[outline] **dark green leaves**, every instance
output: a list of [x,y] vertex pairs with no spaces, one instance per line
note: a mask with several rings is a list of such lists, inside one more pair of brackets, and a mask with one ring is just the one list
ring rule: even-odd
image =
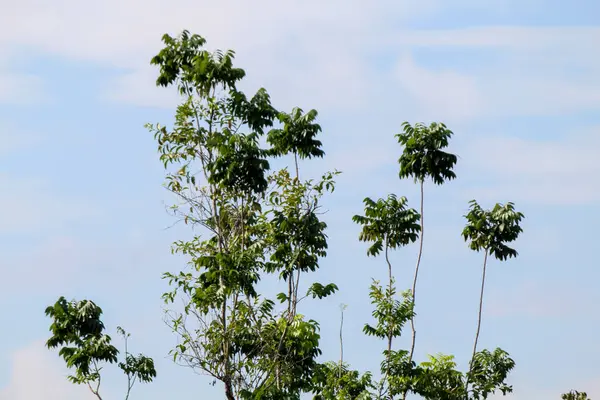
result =
[[[161,160],[167,170],[166,186],[181,202],[171,208],[184,222],[202,229],[202,237],[175,242],[174,251],[189,257],[190,271],[165,274],[173,290],[162,297],[171,304],[179,293],[185,296],[184,312],[169,314],[169,325],[180,337],[180,343],[172,352],[174,359],[210,375],[224,383],[226,398],[278,399],[295,398],[299,390],[306,390],[319,353],[317,324],[296,314],[300,274],[318,269],[318,258],[325,256],[327,247],[324,222],[319,219],[319,200],[323,192],[334,190],[333,173],[326,174],[320,182],[301,182],[286,171],[270,173],[270,158],[293,154],[301,158],[321,157],[324,153],[316,137],[320,130],[315,109],[306,113],[295,107],[290,114],[277,112],[266,90],[262,88],[249,97],[235,86],[244,76],[244,71],[233,66],[234,52],[207,52],[204,38],[185,31],[179,37],[163,36],[164,47],[151,61],[161,69],[156,84],[163,86],[176,85],[185,99],[177,109],[173,126],[148,125],[157,140]],[[276,273],[286,280],[287,292],[279,294],[278,301],[287,303],[287,310],[278,315],[274,301],[264,299],[260,304],[255,286],[264,273]],[[322,298],[336,292],[337,286],[316,284],[308,289],[308,296]],[[201,328],[186,328],[186,318],[194,318]],[[144,366],[144,360],[129,357],[130,364]],[[281,126],[266,133],[277,121]]]
[[429,176],[435,184],[442,184],[444,181],[456,178],[455,174],[452,170],[457,161],[457,157],[453,154],[447,153],[442,150],[448,146],[448,142],[453,133],[442,123],[432,123],[428,126],[421,123],[417,123],[412,127],[407,121],[402,124],[403,132],[396,135],[397,140],[404,148],[403,153],[398,161],[400,165],[400,170],[399,174],[400,178],[412,177],[417,181],[422,182]]
[[456,364],[452,355],[437,354],[428,356],[428,361],[422,362],[417,369],[416,374],[416,378],[413,383],[413,391],[426,399],[437,400],[465,400],[464,383],[464,375],[456,369]]
[[130,334],[120,327],[117,328],[118,333],[122,335],[125,341],[125,358],[124,362],[120,362],[118,365],[121,370],[125,373],[128,378],[128,391],[126,399],[128,398],[128,395],[136,380],[147,383],[151,382],[156,376],[156,371],[154,365],[153,359],[140,354],[137,356],[132,355],[134,354],[129,353],[127,344]]
[[283,125],[283,129],[274,129],[269,132],[267,139],[269,143],[272,147],[271,151],[273,155],[279,156],[291,153],[297,154],[301,158],[323,157],[325,152],[321,149],[322,143],[315,138],[321,130],[320,125],[314,122],[318,114],[316,110],[311,110],[304,115],[301,108],[294,108],[291,113],[278,113],[278,119]]
[[371,301],[375,308],[372,314],[377,322],[375,326],[367,324],[364,326],[363,331],[367,336],[374,336],[382,339],[392,337],[396,337],[400,336],[404,324],[414,316],[412,298],[409,291],[402,293],[402,302],[394,298],[395,292],[394,287],[383,289],[379,282],[375,281],[371,286],[370,295]]
[[59,354],[65,361],[69,368],[74,368],[76,373],[75,377],[80,384],[90,380],[96,380],[94,375],[96,362],[103,362],[113,363],[117,361],[118,350],[110,344],[111,338],[103,333],[104,326],[100,318],[103,310],[90,300],[67,302],[64,297],[60,297],[54,305],[46,308],[45,314],[53,320],[50,329],[52,336],[47,340],[46,345],[49,349],[60,347]]
[[382,250],[385,245],[392,249],[403,246],[416,241],[421,228],[419,224],[420,215],[416,210],[407,208],[407,200],[405,196],[399,198],[392,194],[390,194],[387,199],[379,199],[376,202],[369,198],[364,198],[365,210],[365,216],[355,215],[352,220],[363,227],[358,240],[373,243],[366,253],[369,255],[378,255]]
[[510,202],[505,205],[498,203],[490,210],[484,210],[474,199],[470,203],[470,210],[465,216],[467,224],[463,230],[462,235],[465,240],[469,242],[469,247],[473,250],[478,251],[483,250],[488,251],[490,255],[494,255],[498,260],[505,260],[518,255],[517,251],[505,244],[515,241],[518,237],[522,230],[520,223],[524,216],[522,213],[515,211],[514,204]]
[[274,121],[278,114],[277,110],[271,105],[270,96],[264,88],[260,88],[256,93],[249,101],[246,98],[245,94],[237,90],[230,90],[228,103],[229,113],[233,116],[238,116],[240,120],[247,124],[250,129],[261,135],[264,135],[264,128],[272,126]]
[[281,170],[270,177],[276,189],[270,193],[269,198],[270,213],[268,241],[271,250],[270,259],[266,266],[267,271],[272,272],[278,271],[285,280],[293,270],[305,272],[314,271],[318,268],[318,258],[326,255],[327,243],[325,232],[327,226],[325,222],[321,221],[318,214],[320,207],[319,201],[325,190],[334,191],[333,174],[325,174],[322,180],[316,183],[310,181],[301,183],[292,178],[287,170]]
[[216,133],[211,136],[211,144],[210,148],[216,157],[207,163],[209,174],[208,182],[240,193],[263,193],[267,188],[266,172],[269,168],[269,163],[263,156],[264,152],[258,146],[258,138],[256,134],[234,134],[228,131]]
[[476,400],[485,399],[496,391],[500,391],[504,395],[512,392],[512,386],[505,383],[509,373],[514,367],[515,363],[513,359],[509,357],[508,353],[498,347],[492,352],[485,350],[476,353],[472,365],[469,380],[471,383],[471,392],[472,398]]
[[307,296],[312,296],[312,298],[317,298],[321,299],[330,295],[336,292],[338,288],[336,284],[332,283],[325,285],[320,284],[322,283],[313,283],[309,288],[307,292]]
[[196,92],[202,95],[209,95],[216,87],[233,88],[236,82],[242,79],[246,75],[243,69],[233,68],[234,52],[230,50],[225,52],[219,51],[211,53],[203,49],[206,40],[197,34],[191,34],[186,29],[176,39],[166,34],[163,37],[164,48],[151,60],[151,64],[159,66],[160,73],[156,83],[161,86],[168,86],[178,81],[181,94],[190,95]]
[[591,400],[585,392],[580,392],[576,390],[572,390],[569,392],[561,395],[561,399],[564,400]]
[[357,371],[349,369],[348,365],[331,362],[318,365],[313,376],[313,384],[311,390],[314,394],[313,400],[327,400],[331,399],[350,400],[364,400],[371,399],[370,389],[374,388],[371,375],[369,372],[362,375]]
[[[87,300],[67,302],[64,297],[60,297],[54,305],[46,308],[45,312],[53,321],[50,327],[52,335],[45,343],[49,349],[60,347],[59,354],[65,361],[68,368],[75,369],[75,375],[67,377],[75,384],[88,384],[95,381],[96,387],[88,386],[93,394],[100,398],[99,394],[101,363],[106,362],[111,364],[117,362],[117,356],[119,352],[111,343],[111,338],[103,333],[104,325],[100,318],[103,311],[94,302]],[[151,382],[156,375],[153,359],[143,355],[133,356],[127,350],[127,339],[129,335],[119,326],[118,331],[125,337],[125,360],[118,365],[126,373],[129,382],[126,399],[135,379],[144,382]]]

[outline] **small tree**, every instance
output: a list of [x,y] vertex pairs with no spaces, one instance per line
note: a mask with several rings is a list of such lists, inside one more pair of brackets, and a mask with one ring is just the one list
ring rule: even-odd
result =
[[485,210],[473,199],[470,203],[470,210],[465,216],[467,223],[462,233],[463,238],[468,242],[469,248],[477,252],[483,251],[484,255],[477,327],[469,370],[466,381],[465,390],[467,390],[470,378],[475,371],[474,365],[482,366],[483,358],[479,364],[476,360],[477,345],[480,332],[481,324],[486,273],[488,255],[493,255],[496,259],[503,261],[518,255],[517,251],[506,244],[515,241],[522,231],[520,223],[524,217],[522,213],[515,211],[514,204],[510,202],[505,205],[498,203],[490,210]]
[[[403,197],[399,198],[392,194],[386,199],[380,199],[376,202],[369,198],[364,198],[365,210],[365,216],[355,215],[353,221],[363,226],[358,240],[372,243],[366,253],[371,256],[377,256],[383,251],[388,269],[388,283],[386,291],[376,281],[372,284],[370,296],[375,307],[374,316],[377,321],[376,327],[366,324],[364,330],[365,334],[378,337],[387,340],[387,349],[384,353],[385,357],[384,377],[380,385],[379,396],[383,396],[384,389],[391,400],[396,393],[390,381],[394,365],[399,365],[407,355],[406,351],[393,352],[392,347],[393,338],[400,336],[403,325],[414,316],[412,299],[408,293],[403,293],[404,301],[400,302],[394,298],[396,293],[392,268],[389,256],[389,250],[404,246],[414,242],[418,239],[420,228],[419,223],[420,215],[414,210],[406,207],[407,199]],[[387,388],[383,387],[387,382]]]
[[[54,305],[46,308],[45,312],[53,321],[50,327],[52,335],[46,342],[46,346],[50,349],[60,347],[59,354],[65,361],[68,367],[75,369],[75,374],[68,377],[71,382],[77,384],[86,384],[90,390],[98,399],[102,400],[100,393],[102,363],[114,363],[118,361],[118,349],[112,345],[110,336],[104,333],[104,325],[100,318],[103,311],[94,302],[87,300],[68,302],[64,297],[60,297]],[[125,338],[125,356],[124,361],[118,363],[119,368],[126,374],[128,382],[125,399],[128,399],[132,388],[137,380],[141,382],[151,382],[156,375],[153,360],[141,354],[135,356],[128,352],[127,341],[130,335],[118,326],[117,331]]]

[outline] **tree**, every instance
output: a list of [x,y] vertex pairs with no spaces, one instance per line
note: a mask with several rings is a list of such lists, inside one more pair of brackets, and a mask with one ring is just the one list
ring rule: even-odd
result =
[[[163,36],[164,47],[151,61],[161,69],[156,84],[164,86],[176,85],[185,99],[177,110],[172,130],[160,125],[147,125],[158,141],[161,158],[167,170],[167,187],[181,202],[173,207],[174,213],[186,223],[201,229],[203,237],[196,235],[192,240],[175,242],[174,251],[190,257],[191,271],[164,274],[174,289],[163,296],[169,305],[181,296],[186,303],[182,311],[170,310],[168,322],[181,341],[172,353],[174,359],[202,372],[223,383],[226,398],[295,398],[300,392],[310,390],[320,354],[318,324],[297,313],[298,303],[306,297],[322,298],[337,291],[335,284],[309,284],[305,296],[300,297],[301,275],[318,270],[319,258],[326,255],[326,224],[319,220],[320,198],[326,192],[333,191],[336,172],[325,173],[320,181],[299,181],[298,159],[322,157],[324,153],[316,136],[322,128],[315,122],[317,113],[314,109],[305,114],[297,107],[289,114],[277,111],[272,105],[266,90],[261,88],[250,98],[236,87],[246,73],[233,65],[234,51],[210,53],[203,49],[205,39],[185,31],[178,37]],[[277,310],[276,302],[258,294],[255,284],[267,274],[276,275],[287,287],[276,299],[286,307]],[[271,171],[269,158],[294,155],[296,173],[293,179],[287,170]],[[271,147],[261,148],[261,139],[265,142]]]
[[[64,297],[60,297],[54,305],[46,308],[45,312],[53,321],[50,327],[52,335],[46,342],[46,346],[50,349],[60,347],[59,354],[64,360],[69,368],[75,368],[75,374],[68,377],[71,382],[77,384],[86,384],[90,390],[98,399],[102,400],[100,393],[102,363],[114,363],[118,361],[118,349],[111,344],[111,337],[104,333],[105,328],[101,319],[102,309],[90,300],[74,301],[68,302]],[[128,351],[127,342],[130,334],[118,326],[118,333],[124,337],[125,343],[125,356],[124,361],[118,363],[119,368],[126,374],[128,383],[125,398],[127,400],[136,381],[150,383],[156,375],[153,360],[141,354],[135,356]]]
[[[456,175],[452,170],[457,161],[457,157],[442,150],[447,147],[453,132],[442,123],[432,123],[428,126],[418,122],[413,126],[406,121],[402,125],[403,132],[395,136],[403,147],[403,152],[398,161],[400,166],[399,177],[404,178],[412,177],[420,186],[420,234],[419,247],[412,288],[412,294],[413,304],[416,300],[416,290],[419,271],[423,250],[424,226],[424,182],[429,177],[435,184],[440,185],[449,180],[455,179]],[[416,341],[416,330],[413,316],[410,321],[412,332],[411,346],[408,360],[412,362]],[[402,396],[406,400],[406,392]]]
[[478,338],[480,333],[487,263],[488,255],[493,256],[501,262],[518,255],[517,251],[506,244],[515,241],[522,231],[520,223],[524,217],[522,213],[515,211],[514,204],[510,202],[505,205],[498,203],[490,210],[485,210],[473,199],[470,203],[470,210],[465,216],[467,223],[462,233],[463,238],[468,242],[471,250],[484,252],[484,257],[477,326],[469,372],[465,386],[466,391],[470,376],[474,371],[477,347]]

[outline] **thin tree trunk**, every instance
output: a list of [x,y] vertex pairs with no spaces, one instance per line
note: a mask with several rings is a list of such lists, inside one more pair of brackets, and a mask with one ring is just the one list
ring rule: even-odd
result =
[[296,312],[297,314],[298,298],[299,283],[301,271],[298,269],[294,286],[293,301],[293,307],[292,314],[295,318]]
[[473,351],[469,366],[469,371],[467,375],[465,387],[465,398],[468,399],[468,392],[469,376],[471,372],[473,365],[474,359],[476,354],[481,325],[482,315],[483,300],[485,284],[486,272],[488,253],[488,249],[486,249],[485,252],[483,267],[481,288],[479,305],[478,318],[477,328],[474,342]]
[[[420,226],[421,230],[420,232],[419,249],[412,288],[413,310],[416,303],[416,291],[419,269],[421,261],[423,249],[424,233],[424,183],[421,179],[420,186],[420,190],[421,194],[420,201]],[[416,330],[413,316],[411,317],[411,321],[412,337],[410,354],[409,358],[409,362],[412,361],[413,357],[416,340]]]
[[[393,285],[392,284],[393,279],[392,270],[392,266],[389,260],[388,251],[388,246],[386,241],[385,250],[385,255],[386,261],[388,265],[388,271],[389,281],[388,288],[391,295]],[[388,351],[391,351],[392,343],[392,333],[391,328],[388,334]]]
[[340,379],[342,374],[343,360],[343,355],[344,357],[343,348],[343,333],[344,313],[344,309],[342,305],[341,311],[341,315],[340,330],[339,334],[340,340],[340,351],[339,372],[339,377]]
[[[390,329],[388,333],[388,350],[387,363],[388,365],[385,378],[389,380],[390,370],[391,351],[392,349],[393,333],[390,325]],[[385,252],[385,258],[388,265],[389,284],[388,289],[389,287],[390,297],[392,292],[393,287],[393,283],[392,266],[389,260],[387,239],[386,237]],[[390,400],[393,398],[390,392]],[[389,389],[389,381],[388,382],[388,391]]]
[[[300,270],[298,268],[298,274],[295,286],[294,283],[294,268],[290,272],[290,278],[289,287],[290,293],[289,312],[291,316],[290,322],[294,318],[296,314],[297,304],[297,296],[296,294],[298,289],[297,286],[299,283],[300,274]],[[296,184],[299,184],[299,168],[297,152],[294,150],[294,158],[296,177]]]
[[[419,250],[415,270],[412,288],[412,292],[413,312],[416,302],[416,289],[418,278],[419,269],[421,261],[423,251],[424,229],[424,182],[422,179],[420,182],[420,225],[419,246]],[[409,356],[409,363],[411,363],[413,359],[415,346],[416,342],[416,331],[414,319],[413,315],[410,320],[412,333],[411,346]],[[403,394],[403,400],[406,400],[408,389]]]

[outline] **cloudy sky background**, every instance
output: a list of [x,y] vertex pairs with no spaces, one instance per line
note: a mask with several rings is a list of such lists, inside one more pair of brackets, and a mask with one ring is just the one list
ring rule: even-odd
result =
[[[538,0],[306,1],[214,1],[107,0],[99,2],[23,0],[19,2],[0,1],[0,314],[0,400],[71,400],[91,398],[86,388],[70,385],[60,358],[43,347],[49,323],[42,311],[60,296],[92,299],[102,306],[110,333],[120,324],[132,333],[132,350],[155,357],[159,375],[154,384],[134,388],[133,398],[150,400],[199,395],[210,400],[223,398],[218,388],[209,387],[209,380],[172,364],[166,356],[175,341],[162,321],[160,294],[168,288],[159,275],[183,268],[183,261],[170,255],[169,243],[190,233],[182,228],[165,229],[174,222],[163,209],[169,199],[162,185],[163,172],[152,136],[142,126],[147,122],[170,123],[176,99],[174,90],[157,89],[149,60],[161,47],[160,36],[188,29],[207,38],[209,48],[234,48],[238,65],[247,70],[246,89],[268,88],[276,108],[318,108],[327,158],[321,162],[300,165],[306,173],[335,168],[342,170],[337,192],[326,200],[331,252],[315,280],[337,282],[342,292],[318,305],[307,303],[301,311],[321,321],[325,357],[336,358],[339,303],[349,304],[345,318],[345,358],[360,369],[376,369],[383,343],[363,337],[362,325],[370,319],[369,278],[386,276],[382,260],[367,258],[350,218],[361,211],[363,196],[406,195],[416,208],[419,193],[411,181],[398,181],[396,161],[401,151],[393,136],[403,121],[445,121],[455,133],[451,149],[459,155],[458,180],[441,187],[426,186],[426,237],[419,292],[417,357],[439,352],[455,354],[462,368],[466,366],[475,328],[482,255],[470,252],[459,237],[468,200],[475,198],[486,206],[513,200],[526,217],[523,236],[516,244],[520,258],[504,263],[490,262],[481,347],[504,347],[518,363],[511,377],[517,400],[554,398],[573,388],[587,391],[592,398],[600,396],[598,281],[595,252],[600,213],[600,78],[600,4],[594,0]],[[409,287],[417,250],[415,245],[392,255],[401,287]],[[118,373],[109,373],[103,384],[106,398],[120,398],[126,383]]]

